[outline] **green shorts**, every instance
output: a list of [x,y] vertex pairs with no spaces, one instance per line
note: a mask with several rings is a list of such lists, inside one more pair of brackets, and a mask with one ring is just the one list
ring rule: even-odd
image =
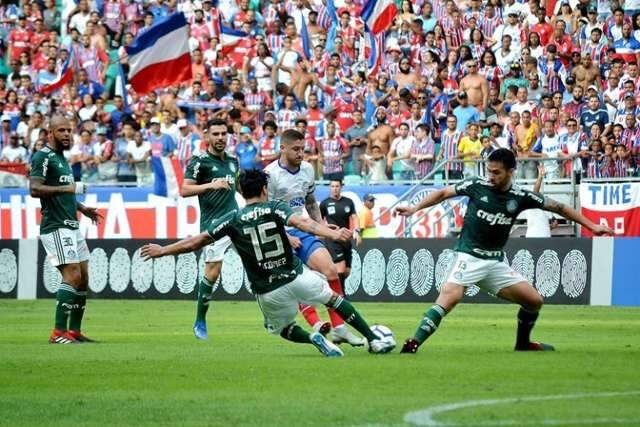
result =
[[456,251],[453,266],[445,283],[449,282],[467,287],[475,285],[489,293],[495,295],[502,289],[521,282],[526,282],[525,278],[511,267],[506,261],[482,259],[466,253]]

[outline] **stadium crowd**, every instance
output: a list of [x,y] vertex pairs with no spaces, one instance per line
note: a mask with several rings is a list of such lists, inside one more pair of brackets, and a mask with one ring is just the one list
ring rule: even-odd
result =
[[[369,183],[391,179],[412,180],[424,177],[440,159],[459,159],[446,167],[448,176],[454,178],[483,172],[474,159],[482,159],[498,147],[514,149],[519,159],[542,158],[549,179],[568,177],[604,178],[638,176],[640,124],[640,2],[573,0],[520,2],[513,0],[401,0],[392,26],[381,35],[370,37],[360,16],[363,5],[361,0],[335,0],[336,14],[326,0],[101,0],[4,1],[0,9],[0,50],[6,61],[0,68],[0,169],[27,162],[47,142],[47,120],[55,111],[67,115],[76,129],[73,148],[67,153],[77,180],[135,182],[144,186],[153,181],[151,157],[176,157],[182,164],[205,147],[204,134],[209,119],[226,118],[229,128],[228,151],[238,157],[242,169],[264,166],[278,157],[279,133],[293,127],[306,134],[308,160],[316,165],[318,178],[333,179],[347,175],[366,176]],[[118,77],[129,69],[124,48],[159,19],[179,10],[189,21],[193,80],[140,97],[130,85],[119,84]],[[46,91],[69,57],[74,80],[59,90]],[[524,178],[536,178],[536,161],[523,161],[517,172]],[[248,34],[230,45],[225,42],[224,31],[240,30]],[[305,53],[305,39],[310,41],[309,58]]]

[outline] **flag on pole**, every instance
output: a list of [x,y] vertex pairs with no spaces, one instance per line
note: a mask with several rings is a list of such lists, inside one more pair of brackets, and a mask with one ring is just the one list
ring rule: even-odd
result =
[[307,27],[305,22],[304,15],[302,18],[302,27],[301,32],[302,44],[304,55],[307,60],[310,60],[312,57],[312,49],[311,42],[309,36]]
[[126,79],[123,68],[121,63],[118,63],[118,74],[116,78],[115,95],[120,96],[123,101],[123,111],[127,114],[131,114],[132,112],[129,105],[128,99],[128,95],[126,87]]
[[73,77],[73,49],[71,49],[69,55],[67,59],[61,68],[55,79],[47,85],[40,88],[40,92],[44,94],[50,93],[63,87],[68,83],[72,81]]
[[221,29],[221,55],[227,55],[232,52],[235,48],[244,38],[248,37],[248,34],[242,31],[230,28],[221,23],[220,25]]
[[126,49],[130,66],[129,75],[129,82],[138,94],[146,94],[157,88],[169,86],[192,79],[191,60],[188,42],[188,25],[183,13],[175,13],[159,21],[146,31],[137,37]]
[[368,0],[361,12],[361,16],[365,24],[366,29],[375,34],[386,31],[391,25],[398,11],[394,0]]
[[382,69],[384,65],[384,55],[385,37],[385,33],[374,34],[371,32],[367,32],[369,52],[367,62],[367,76],[376,76]]

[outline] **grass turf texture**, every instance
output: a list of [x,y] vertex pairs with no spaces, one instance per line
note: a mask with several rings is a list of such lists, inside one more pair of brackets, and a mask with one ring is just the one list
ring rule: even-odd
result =
[[[191,333],[195,303],[180,301],[89,301],[85,323],[87,335],[104,342],[93,345],[64,346],[46,344],[53,320],[54,300],[26,302],[0,301],[0,425],[139,425],[282,426],[326,426],[403,425],[403,414],[435,405],[480,399],[640,390],[640,308],[545,306],[533,336],[557,346],[554,353],[513,353],[516,307],[512,305],[462,305],[442,323],[441,328],[416,355],[370,355],[363,350],[342,346],[346,354],[342,359],[325,359],[311,346],[290,343],[265,333],[256,303],[215,302],[209,314],[209,342],[196,342]],[[611,424],[640,425],[640,395],[632,395],[496,405],[464,409],[436,415],[436,420],[461,425],[536,425],[543,420],[560,420],[559,425],[582,425],[584,420],[609,419]],[[391,327],[399,344],[412,333],[427,304],[384,304],[362,303],[356,305],[371,324],[378,322]]]

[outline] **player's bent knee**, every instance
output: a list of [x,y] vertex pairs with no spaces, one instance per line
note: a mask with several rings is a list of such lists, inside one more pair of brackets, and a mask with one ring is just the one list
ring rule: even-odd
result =
[[79,264],[66,264],[60,268],[62,276],[64,281],[72,286],[77,289],[81,289],[83,285],[84,281],[82,272]]
[[539,311],[542,307],[544,303],[544,299],[543,298],[539,293],[535,292],[528,298],[528,299],[526,308],[531,311]]
[[207,262],[209,263],[205,263],[204,274],[205,278],[211,282],[215,282],[219,276],[221,271],[221,267],[222,263],[220,262]]
[[442,307],[448,312],[452,310],[462,299],[464,295],[464,286],[452,283],[446,283],[443,287],[435,303]]

